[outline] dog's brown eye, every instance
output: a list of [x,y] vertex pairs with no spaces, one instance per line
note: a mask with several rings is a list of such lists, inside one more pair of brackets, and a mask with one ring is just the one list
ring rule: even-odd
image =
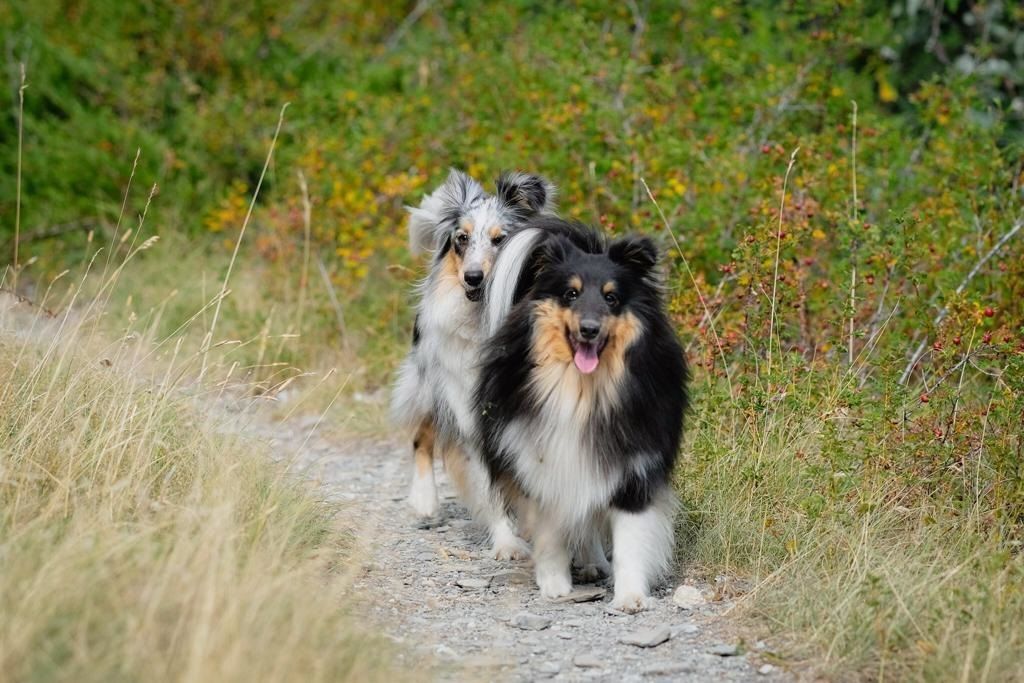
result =
[[609,292],[604,295],[604,298],[606,302],[610,307],[614,307],[618,305],[619,301],[618,297],[613,293]]
[[578,298],[579,294],[578,290],[574,288],[571,288],[566,291],[564,295],[564,299],[569,302],[575,301]]
[[505,234],[500,234],[492,238],[492,244],[496,246],[500,244],[505,240],[506,236]]
[[460,233],[455,236],[456,243],[460,246],[464,246],[468,243],[469,239],[468,235],[464,233]]

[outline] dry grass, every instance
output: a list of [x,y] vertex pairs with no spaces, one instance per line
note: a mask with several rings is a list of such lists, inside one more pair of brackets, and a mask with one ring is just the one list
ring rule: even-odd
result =
[[[76,309],[82,317],[50,318],[0,294],[0,600],[0,679],[30,681],[190,680],[201,681],[394,679],[388,665],[388,648],[350,620],[345,593],[348,537],[336,510],[293,481],[255,445],[225,429],[178,386],[196,361],[172,352],[166,362],[152,363],[153,346],[144,335],[130,333],[109,345],[98,330],[101,311],[87,304]],[[168,339],[162,348],[174,350],[175,339]]]
[[[677,474],[677,485],[689,510],[680,546],[686,564],[745,579],[737,611],[761,622],[753,630],[779,637],[781,662],[839,679],[1003,681],[1024,679],[1024,635],[1018,625],[1024,612],[1024,559],[986,518],[985,500],[973,505],[911,496],[906,480],[870,463],[883,457],[868,445],[877,440],[871,429],[807,395],[753,414],[725,396],[724,387],[714,395],[697,388],[698,405],[691,420],[687,452]],[[837,467],[833,444],[839,442],[864,455],[862,463],[847,469]],[[839,396],[837,388],[818,384],[823,395]]]

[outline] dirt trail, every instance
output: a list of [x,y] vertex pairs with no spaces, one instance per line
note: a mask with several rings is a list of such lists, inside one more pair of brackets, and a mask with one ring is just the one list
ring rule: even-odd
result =
[[[774,681],[791,680],[780,668],[766,665],[767,643],[741,645],[722,614],[729,602],[707,602],[691,610],[680,609],[671,601],[674,583],[657,592],[653,608],[637,615],[626,615],[609,609],[610,594],[588,602],[554,604],[539,597],[528,562],[501,562],[489,559],[484,538],[455,499],[449,483],[441,475],[442,515],[430,524],[418,523],[405,504],[411,456],[409,444],[391,439],[337,443],[312,435],[313,420],[297,420],[286,423],[250,425],[250,429],[272,444],[274,452],[321,486],[330,498],[346,502],[361,525],[360,542],[366,544],[366,565],[357,582],[360,593],[368,596],[372,620],[418,661],[436,661],[431,678],[446,680],[476,679],[581,681]],[[670,639],[651,648],[620,642],[631,636],[659,640],[667,632]],[[709,585],[696,585],[707,596],[714,592]],[[591,591],[602,586],[582,585]]]

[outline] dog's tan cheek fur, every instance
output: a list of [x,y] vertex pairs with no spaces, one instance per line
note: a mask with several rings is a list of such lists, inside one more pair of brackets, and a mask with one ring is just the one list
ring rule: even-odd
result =
[[440,281],[450,287],[457,287],[461,288],[461,277],[460,273],[461,263],[461,259],[452,247],[446,254],[443,260]]
[[609,378],[613,381],[617,381],[625,371],[625,354],[629,347],[638,339],[642,332],[642,325],[635,315],[628,311],[621,315],[612,317],[608,327],[608,341],[601,355],[601,365]]
[[534,361],[541,366],[551,363],[567,363],[571,361],[573,356],[571,348],[566,338],[566,330],[569,329],[575,317],[570,310],[564,309],[549,301],[543,301],[536,305],[534,313],[534,332],[533,349]]

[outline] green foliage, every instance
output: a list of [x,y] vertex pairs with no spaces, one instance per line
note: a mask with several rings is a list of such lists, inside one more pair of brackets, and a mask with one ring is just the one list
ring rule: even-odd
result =
[[[689,347],[698,406],[692,419],[679,488],[693,509],[684,550],[715,572],[727,568],[773,581],[754,602],[776,619],[795,604],[788,626],[843,665],[879,675],[878,661],[909,675],[940,678],[944,667],[1015,674],[1012,661],[986,658],[1021,646],[999,635],[1024,584],[1019,562],[1024,523],[1024,470],[1019,426],[1024,407],[1024,232],[1010,233],[1023,216],[1020,117],[1021,10],[1009,2],[788,2],[495,3],[449,0],[414,18],[414,4],[242,5],[221,2],[94,2],[28,3],[0,8],[10,83],[20,59],[28,64],[22,263],[32,255],[38,283],[112,238],[137,148],[141,152],[121,229],[133,228],[153,183],[160,185],[146,224],[169,240],[139,257],[122,308],[174,331],[217,292],[252,196],[281,104],[291,102],[281,138],[246,234],[217,337],[243,341],[224,355],[252,373],[278,362],[305,368],[332,361],[336,348],[359,354],[358,387],[380,389],[407,341],[410,286],[422,270],[405,252],[403,205],[414,204],[455,165],[485,180],[510,167],[545,173],[559,185],[562,212],[617,232],[635,230],[663,235],[668,255],[670,309]],[[13,226],[15,155],[0,158],[0,224]],[[954,571],[977,579],[950,583],[953,598],[918,589],[923,580]],[[36,231],[67,224],[96,229],[97,240],[70,232],[50,241],[31,239]],[[855,605],[823,625],[813,619],[831,604]],[[15,118],[0,130],[0,147],[14,150]],[[974,633],[957,648],[944,629]],[[282,379],[274,366],[262,373],[270,385]]]

